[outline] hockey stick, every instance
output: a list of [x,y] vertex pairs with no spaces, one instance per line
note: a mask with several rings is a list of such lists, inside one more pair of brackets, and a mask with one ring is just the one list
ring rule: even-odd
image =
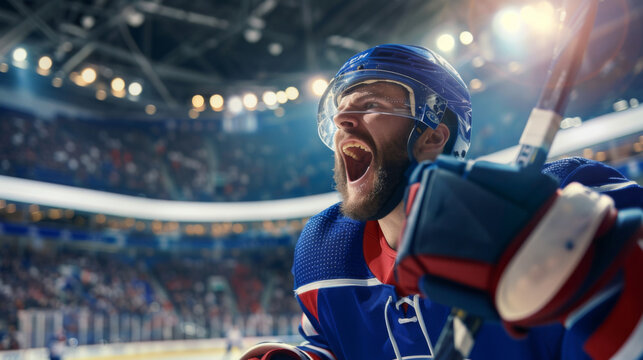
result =
[[[594,22],[598,4],[598,0],[569,0],[564,3],[565,11],[561,17],[567,28],[560,29],[560,34],[548,72],[548,76],[537,104],[531,113],[519,142],[520,147],[517,157],[513,163],[520,167],[532,167],[539,172],[547,158],[548,153],[558,130],[586,49]],[[467,357],[473,348],[475,337],[482,324],[482,319],[476,316],[467,314],[465,311],[454,308],[448,318],[437,343],[434,358],[440,360],[461,360]]]

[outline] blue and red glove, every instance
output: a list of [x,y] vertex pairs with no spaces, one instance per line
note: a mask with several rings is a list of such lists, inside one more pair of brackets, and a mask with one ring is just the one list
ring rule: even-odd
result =
[[273,349],[264,354],[260,357],[254,357],[248,360],[299,360],[306,359],[297,354],[290,350],[284,349]]
[[260,343],[247,350],[240,358],[240,360],[311,360],[313,358],[294,346],[282,343]]
[[[486,319],[502,320],[511,332],[518,334],[524,329],[543,324],[561,321],[609,283],[622,270],[626,257],[641,257],[641,249],[636,242],[643,237],[643,212],[639,209],[616,210],[611,198],[592,191],[575,182],[561,190],[557,180],[540,172],[540,168],[505,165],[486,162],[463,162],[440,156],[435,163],[422,163],[414,170],[406,196],[407,219],[396,262],[396,276],[402,292],[406,294],[421,293],[436,302],[463,309]],[[643,274],[642,262],[629,260],[629,274]],[[632,292],[639,294],[642,286],[639,280]]]

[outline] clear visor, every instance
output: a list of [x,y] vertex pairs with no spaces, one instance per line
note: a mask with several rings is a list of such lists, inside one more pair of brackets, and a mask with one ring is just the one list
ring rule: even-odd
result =
[[[362,70],[345,74],[334,79],[329,85],[320,101],[318,112],[318,132],[321,139],[330,149],[334,151],[334,139],[337,129],[335,118],[342,115],[357,114],[372,115],[376,114],[396,116],[426,123],[423,119],[426,112],[426,104],[439,99],[432,90],[413,79],[400,74],[381,70]],[[441,119],[441,115],[437,118],[438,114],[431,114],[436,126]]]

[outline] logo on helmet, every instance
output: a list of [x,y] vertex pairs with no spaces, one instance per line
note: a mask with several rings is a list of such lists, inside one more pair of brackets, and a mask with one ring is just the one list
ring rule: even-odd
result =
[[356,56],[349,60],[348,64],[351,65],[357,61],[358,61],[370,55],[371,51],[369,51],[357,56]]
[[424,110],[425,116],[429,122],[433,123],[436,127],[440,123],[443,117],[447,107],[447,101],[435,94],[431,94],[426,100]]

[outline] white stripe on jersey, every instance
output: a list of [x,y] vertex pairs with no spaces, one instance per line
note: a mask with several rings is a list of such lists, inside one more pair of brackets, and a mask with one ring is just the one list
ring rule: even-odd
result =
[[305,314],[306,313],[302,313],[301,323],[302,329],[307,336],[314,336],[319,335],[318,333],[308,318]]
[[622,289],[623,284],[616,284],[600,292],[592,297],[578,308],[568,315],[564,324],[567,329],[569,329],[574,326],[577,321],[581,319],[591,311]]
[[338,287],[351,286],[372,286],[383,285],[377,278],[370,278],[368,279],[337,279],[323,280],[314,282],[307,284],[295,289],[295,294],[299,295],[308,291],[317,289]]
[[600,186],[588,187],[594,191],[599,192],[603,192],[617,190],[633,185],[637,185],[638,184],[634,181],[626,181],[628,182],[623,182],[617,183],[607,184]]

